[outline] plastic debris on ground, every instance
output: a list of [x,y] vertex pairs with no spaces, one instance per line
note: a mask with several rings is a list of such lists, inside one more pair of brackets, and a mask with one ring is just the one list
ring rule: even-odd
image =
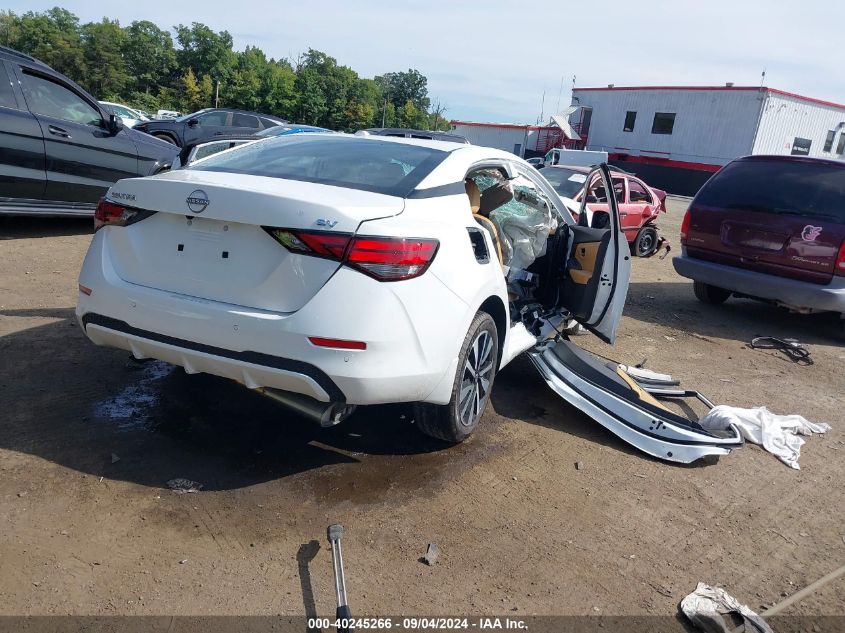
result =
[[174,492],[178,494],[194,493],[198,492],[203,488],[203,484],[184,478],[175,478],[167,481],[167,486]]
[[775,633],[762,618],[747,606],[742,604],[736,599],[728,594],[725,590],[699,582],[694,592],[690,593],[681,601],[680,607],[685,616],[699,629],[708,633],[732,633],[737,625],[732,620],[730,616],[736,616],[744,626],[746,632],[767,633]]
[[432,567],[436,562],[439,555],[439,547],[434,543],[429,543],[425,554],[423,558],[423,562]]
[[745,440],[760,445],[790,467],[799,470],[800,447],[806,442],[800,435],[823,434],[831,429],[830,425],[823,423],[813,423],[798,415],[777,415],[762,407],[746,409],[719,404],[698,421],[703,428],[711,430],[722,430],[734,425],[739,429]]

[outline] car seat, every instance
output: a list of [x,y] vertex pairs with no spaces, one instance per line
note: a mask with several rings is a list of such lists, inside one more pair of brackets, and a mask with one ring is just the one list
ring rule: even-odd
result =
[[499,233],[497,228],[491,220],[480,213],[482,202],[482,195],[477,184],[473,180],[469,178],[465,180],[465,187],[467,195],[469,199],[471,211],[477,223],[487,230],[491,236],[500,265],[503,265],[503,257],[502,253]]

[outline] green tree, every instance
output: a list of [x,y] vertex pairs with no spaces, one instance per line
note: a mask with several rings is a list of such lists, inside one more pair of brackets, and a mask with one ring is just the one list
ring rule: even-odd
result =
[[171,82],[172,74],[176,66],[176,54],[170,34],[148,21],[135,21],[125,29],[126,33],[123,49],[123,54],[129,74],[134,78],[134,89],[149,93],[155,86]]
[[180,47],[176,54],[179,65],[183,68],[191,67],[200,76],[206,74],[210,75],[213,80],[226,81],[231,77],[236,67],[237,59],[232,49],[233,43],[232,37],[226,30],[216,33],[206,25],[195,22],[189,27],[180,24],[175,27],[177,41]]
[[87,85],[86,72],[79,19],[69,11],[57,7],[43,13],[29,12],[19,16],[11,12],[3,12],[0,29],[0,43],[25,53],[32,55],[83,85]]
[[428,111],[430,104],[427,86],[427,78],[416,70],[410,69],[406,72],[387,73],[375,78],[376,83],[380,86],[383,92],[393,104],[397,110],[404,107],[409,100],[417,110]]
[[272,62],[262,70],[261,81],[262,111],[288,119],[293,119],[296,115],[297,98],[296,87],[296,75],[288,65]]
[[180,105],[181,110],[187,112],[192,112],[200,109],[204,107],[201,88],[192,69],[190,67],[180,79],[181,86]]
[[126,34],[117,21],[113,21],[103,18],[102,22],[85,24],[82,28],[83,47],[85,63],[88,68],[97,71],[88,73],[83,82],[90,92],[100,99],[105,95],[118,95],[123,94],[125,90],[132,82],[127,70],[122,51],[126,38]]

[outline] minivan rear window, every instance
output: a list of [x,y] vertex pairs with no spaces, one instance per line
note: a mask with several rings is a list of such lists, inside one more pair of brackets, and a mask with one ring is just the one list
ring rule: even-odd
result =
[[306,134],[280,136],[245,145],[198,162],[187,169],[245,174],[311,182],[362,190],[402,197],[409,195],[414,189],[449,153],[431,148],[363,137],[338,137]]
[[707,182],[696,196],[693,205],[727,209],[732,209],[811,217],[845,223],[845,168],[823,162],[805,161],[747,160],[730,163]]

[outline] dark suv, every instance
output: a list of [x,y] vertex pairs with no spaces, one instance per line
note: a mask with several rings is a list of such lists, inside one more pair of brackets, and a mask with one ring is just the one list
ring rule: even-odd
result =
[[158,138],[181,147],[203,141],[215,136],[237,134],[254,134],[268,128],[288,123],[284,119],[252,112],[220,108],[207,108],[175,119],[147,121],[136,125],[134,129],[145,132]]
[[749,156],[729,163],[706,183],[694,198],[683,220],[681,234],[683,254],[673,260],[676,272],[694,280],[695,295],[704,302],[720,304],[733,295],[766,300],[797,311],[833,311],[845,317],[845,162],[790,156]]
[[112,183],[123,178],[149,175],[170,168],[178,152],[174,147],[123,126],[122,120],[106,111],[94,98],[73,82],[40,61],[11,49],[0,47],[0,214],[74,215],[93,214],[97,202]]

